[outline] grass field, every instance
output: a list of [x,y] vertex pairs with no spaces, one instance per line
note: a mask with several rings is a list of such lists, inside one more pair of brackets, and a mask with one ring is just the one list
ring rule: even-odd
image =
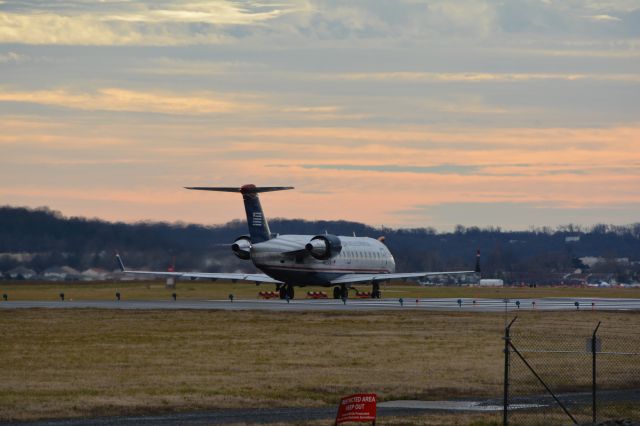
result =
[[[0,384],[0,420],[147,413],[229,407],[334,406],[341,396],[357,391],[375,391],[382,400],[405,399],[434,400],[461,397],[499,397],[502,385],[502,349],[503,315],[487,313],[386,312],[354,313],[174,311],[61,310],[0,310],[0,365],[3,369]],[[573,311],[552,313],[522,312],[517,322],[544,334],[567,329],[587,331],[599,320],[631,330],[640,330],[640,314]],[[379,424],[460,424],[495,421],[499,415],[466,415],[417,416],[413,422],[402,418],[390,419]],[[97,288],[106,294],[112,290],[107,284]],[[147,289],[157,295],[165,289]],[[146,290],[130,288],[142,295]]]
[[[274,291],[274,285],[256,285],[244,283],[235,283],[192,281],[178,282],[176,289],[166,289],[163,282],[107,282],[99,283],[81,282],[77,283],[67,282],[0,282],[0,294],[6,294],[12,300],[57,300],[60,293],[64,293],[66,299],[87,300],[113,300],[117,290],[123,299],[136,300],[150,300],[169,299],[174,291],[179,298],[198,299],[226,299],[230,293],[240,299],[256,299],[259,291]],[[562,297],[607,297],[640,298],[640,288],[587,288],[539,287],[538,288],[516,287],[491,288],[438,286],[422,287],[416,284],[391,284],[382,286],[383,298],[435,298],[442,297],[495,298]],[[296,298],[303,298],[308,291],[324,291],[331,297],[332,289],[319,287],[297,287]],[[360,290],[371,291],[370,286],[360,286]]]

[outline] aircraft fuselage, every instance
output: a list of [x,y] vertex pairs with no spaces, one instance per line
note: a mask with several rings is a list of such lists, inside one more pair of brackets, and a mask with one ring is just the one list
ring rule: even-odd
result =
[[342,250],[336,255],[325,260],[320,260],[302,252],[296,253],[295,250],[305,246],[314,236],[310,235],[282,235],[263,242],[252,244],[250,251],[252,261],[257,268],[276,280],[301,286],[312,285],[331,286],[331,280],[346,274],[378,274],[393,273],[395,269],[395,262],[393,256],[385,245],[376,239],[365,237],[352,237],[338,236],[342,245]]

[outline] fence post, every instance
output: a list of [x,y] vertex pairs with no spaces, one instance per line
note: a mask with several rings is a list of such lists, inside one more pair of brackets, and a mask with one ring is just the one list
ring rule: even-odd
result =
[[592,358],[592,422],[596,424],[597,412],[597,390],[596,371],[597,364],[596,359],[597,355],[597,347],[596,334],[601,323],[600,321],[599,321],[593,333],[591,342]]
[[505,342],[504,353],[504,379],[503,412],[503,425],[506,426],[508,425],[508,414],[509,392],[509,378],[510,356],[510,328],[517,318],[517,315],[505,328],[505,333],[504,338]]

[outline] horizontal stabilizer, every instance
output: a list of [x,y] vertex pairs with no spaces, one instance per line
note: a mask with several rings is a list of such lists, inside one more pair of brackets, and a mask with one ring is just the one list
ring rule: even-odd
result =
[[195,190],[212,191],[238,193],[242,195],[244,203],[251,243],[257,243],[266,241],[272,238],[268,223],[261,206],[258,193],[269,192],[293,189],[293,187],[258,187],[253,184],[246,184],[240,187],[185,187],[186,189]]
[[185,189],[194,190],[212,191],[237,193],[246,194],[255,194],[259,193],[285,190],[294,189],[293,187],[257,187],[254,185],[250,184],[248,185],[244,185],[241,187],[185,187]]

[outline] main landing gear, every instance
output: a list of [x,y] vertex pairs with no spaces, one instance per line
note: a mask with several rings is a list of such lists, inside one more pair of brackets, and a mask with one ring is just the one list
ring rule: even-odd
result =
[[380,299],[381,295],[380,287],[379,283],[374,283],[371,295],[371,298],[376,299]]
[[280,299],[284,300],[286,299],[290,299],[290,300],[294,299],[295,292],[294,291],[294,286],[292,285],[286,285],[281,287],[280,287],[279,291]]
[[333,298],[336,299],[344,299],[348,298],[348,288],[344,285],[340,286],[338,286],[334,287],[333,292]]

